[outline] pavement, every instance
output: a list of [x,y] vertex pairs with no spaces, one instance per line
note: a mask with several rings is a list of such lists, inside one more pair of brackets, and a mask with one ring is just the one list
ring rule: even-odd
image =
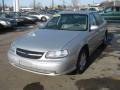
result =
[[120,46],[120,28],[119,24],[109,24],[108,27],[109,34],[108,35],[108,39],[107,46],[102,46],[98,47],[91,57],[89,61],[90,61],[90,63],[87,68],[83,74],[79,74],[75,75],[74,72],[68,75],[54,76],[47,76],[36,74],[18,69],[10,65],[7,58],[7,52],[11,42],[16,38],[25,34],[29,32],[34,30],[34,28],[33,27],[29,28],[17,28],[17,30],[13,31],[5,32],[0,34],[0,90],[120,90]]

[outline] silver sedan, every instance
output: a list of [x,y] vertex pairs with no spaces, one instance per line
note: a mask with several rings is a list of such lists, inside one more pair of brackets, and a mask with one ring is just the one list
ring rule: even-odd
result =
[[107,38],[107,34],[106,21],[98,14],[99,13],[86,11],[82,12],[83,11],[77,12],[72,12],[68,11],[70,12],[62,12],[58,14],[56,14],[44,25],[36,30],[29,33],[17,39],[12,43],[10,48],[8,52],[8,57],[10,64],[24,70],[39,74],[50,75],[59,75],[66,74],[76,69],[76,73],[82,73],[85,69],[86,65],[88,61],[88,58],[97,47],[101,44],[106,42]]

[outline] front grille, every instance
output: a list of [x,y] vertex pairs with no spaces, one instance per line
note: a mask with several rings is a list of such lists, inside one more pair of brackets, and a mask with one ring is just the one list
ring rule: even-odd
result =
[[16,50],[16,54],[22,57],[33,59],[40,59],[43,55],[45,53],[42,52],[38,52],[25,50],[23,49],[17,48]]

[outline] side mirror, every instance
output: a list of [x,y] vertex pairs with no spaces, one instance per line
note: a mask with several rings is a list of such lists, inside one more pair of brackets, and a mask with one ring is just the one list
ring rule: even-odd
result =
[[94,30],[98,29],[98,26],[94,25],[93,24],[90,28],[91,31],[96,31]]

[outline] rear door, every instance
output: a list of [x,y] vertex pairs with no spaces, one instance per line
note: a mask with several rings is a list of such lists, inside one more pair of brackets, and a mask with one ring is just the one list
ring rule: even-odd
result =
[[96,23],[99,28],[98,29],[98,34],[99,32],[98,37],[99,44],[101,44],[102,40],[103,41],[107,27],[106,29],[106,23],[102,16],[101,17],[98,13],[94,13],[94,15],[96,19]]
[[[94,51],[98,45],[99,40],[98,42],[99,36],[98,38],[99,30],[98,29],[94,30],[92,31],[91,29],[89,33],[90,33],[89,36],[89,41],[88,39],[89,47],[90,52]],[[92,13],[88,16],[90,17],[89,20],[90,25],[89,23],[90,27],[92,26],[96,26],[97,25],[96,20],[93,14]]]

